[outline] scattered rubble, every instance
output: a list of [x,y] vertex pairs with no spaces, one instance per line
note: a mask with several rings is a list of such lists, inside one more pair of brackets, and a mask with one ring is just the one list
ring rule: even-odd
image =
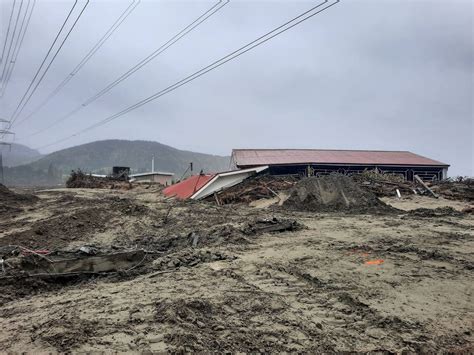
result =
[[271,219],[260,219],[250,223],[242,230],[244,234],[249,235],[253,235],[265,233],[276,233],[288,231],[294,231],[304,228],[295,220],[289,220],[283,219],[273,218]]
[[269,198],[274,197],[279,192],[288,190],[295,185],[299,178],[291,176],[281,176],[262,175],[248,178],[241,183],[232,187],[225,189],[214,196],[210,196],[205,199],[208,201],[218,201],[218,204],[247,203],[264,198]]
[[247,236],[257,236],[266,233],[275,233],[287,231],[297,231],[304,227],[293,219],[268,218],[266,219],[258,219],[251,222],[243,223],[239,226],[235,226],[230,224],[221,224],[183,234],[168,233],[165,235],[147,235],[142,237],[137,241],[136,245],[146,250],[150,250],[168,253],[172,253],[189,247],[198,248],[216,246],[243,245],[251,243]]
[[413,195],[416,187],[413,182],[405,181],[403,177],[399,175],[378,172],[371,170],[367,170],[361,173],[353,175],[353,178],[362,188],[372,192],[378,197],[391,197],[396,196],[397,188],[402,196]]
[[227,255],[224,253],[211,250],[207,249],[189,249],[189,248],[179,252],[167,255],[163,257],[158,258],[153,261],[153,267],[159,270],[164,270],[173,269],[181,267],[194,267],[202,263],[218,261],[225,260],[233,260],[237,257]]
[[7,276],[23,274],[30,277],[48,278],[52,278],[73,276],[81,274],[96,274],[130,270],[143,263],[146,257],[146,253],[142,250],[127,251],[109,254],[100,253],[91,256],[84,253],[81,255],[58,251],[47,254],[31,250],[28,255],[11,256],[14,252],[3,256],[2,259],[4,266],[3,273]]
[[465,201],[470,202],[474,202],[474,178],[467,178],[460,177],[456,178],[448,179],[445,180],[432,182],[431,185],[432,190],[440,195],[445,198],[455,200]]
[[[425,182],[407,181],[400,175],[379,172],[372,170],[368,170],[361,173],[350,176],[363,190],[369,191],[377,197],[408,197],[416,195],[441,196],[450,199],[470,202],[474,200],[474,179],[464,178],[449,179],[440,181]],[[283,194],[294,187],[301,179],[301,177],[291,176],[282,176],[260,175],[261,176],[251,177],[239,184],[224,190],[215,195],[206,198],[207,201],[215,202],[219,205],[241,203],[250,203],[262,199],[270,199],[274,198],[281,199]]]

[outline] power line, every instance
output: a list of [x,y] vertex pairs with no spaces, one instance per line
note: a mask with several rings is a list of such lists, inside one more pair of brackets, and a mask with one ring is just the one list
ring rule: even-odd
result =
[[78,0],[75,0],[74,4],[68,14],[59,31],[56,36],[47,53],[38,69],[35,74],[27,89],[19,103],[12,116],[12,120],[27,95],[33,84],[40,72],[55,44],[64,28],[72,13],[77,4]]
[[[14,0],[12,7],[12,10],[10,14],[8,27],[7,30],[5,41],[3,46],[2,53],[0,60],[0,64],[3,63],[6,46],[8,42],[9,33],[11,28],[11,22],[13,17],[16,1],[17,0]],[[1,80],[3,80],[3,77],[1,77]]]
[[15,37],[16,31],[21,13],[21,12],[23,5],[23,0],[21,0],[20,4],[16,18],[15,23],[13,30],[11,40],[8,49],[6,57],[5,64],[3,68],[1,77],[3,82],[5,76],[5,71],[7,68],[9,64],[9,59],[12,46],[15,41]]
[[243,46],[229,54],[215,61],[209,65],[197,71],[181,80],[125,109],[98,122],[81,130],[76,133],[46,145],[42,146],[36,149],[42,149],[60,143],[105,124],[154,100],[198,78],[211,71],[261,45],[273,38],[320,13],[337,4],[341,0],[337,0],[327,6],[317,11],[314,11],[330,1],[326,0],[318,5],[292,19]]
[[[87,100],[84,104],[86,106],[101,96],[119,83],[124,80],[129,76],[141,68],[182,38],[203,22],[208,18],[221,9],[230,1],[228,0],[221,5],[221,0],[198,18],[186,27],[164,44],[157,49],[147,57],[141,61],[135,66],[121,76],[98,93]],[[220,4],[220,7],[213,11],[214,8]]]
[[[31,8],[29,6],[32,0],[28,0],[28,3],[22,21],[20,29],[16,43],[13,51],[12,58],[9,62],[9,67],[7,71],[6,78],[3,83],[0,94],[0,99],[4,95],[17,61],[18,56],[21,50],[26,33],[30,23],[32,14],[37,0],[33,0]],[[26,24],[24,23],[26,18]]]
[[93,56],[104,44],[128,17],[135,9],[140,3],[141,0],[133,0],[121,14],[119,17],[98,41],[81,60],[76,66],[66,77],[46,98],[43,102],[39,105],[29,114],[22,119],[23,120],[18,121],[17,126],[21,124],[28,119],[33,116],[47,104],[51,99],[57,95],[60,91],[82,68]]
[[17,113],[15,117],[12,117],[12,121],[11,124],[13,124],[15,120],[16,120],[23,110],[29,101],[50,68],[55,59],[61,50],[64,44],[75,27],[78,21],[87,7],[90,1],[91,0],[87,0],[85,4],[77,17],[74,22],[72,26],[67,33],[48,65],[32,91],[29,95],[28,98],[23,105],[21,109]]
[[[36,0],[33,0],[32,6],[30,10],[29,7],[31,0],[29,0],[23,17],[18,36],[15,46],[13,51],[12,58],[9,63],[9,69],[8,67],[6,78],[3,83],[0,92],[0,99],[4,95],[12,74],[19,54],[24,40],[25,35],[27,31],[31,18],[36,2]],[[28,17],[27,21],[25,26],[25,19]]]
[[140,69],[181,39],[197,27],[207,19],[223,8],[230,0],[223,2],[220,0],[218,2],[195,20],[184,28],[169,40],[162,45],[145,58],[135,65],[96,94],[92,96],[65,115],[48,125],[28,136],[29,137],[39,134],[49,129],[59,123],[67,119],[75,114],[79,111],[93,102],[124,80]]
[[[41,82],[50,68],[55,59],[61,50],[64,44],[75,27],[78,21],[81,17],[88,5],[90,0],[87,1],[76,18],[74,22],[64,38],[61,43],[59,47],[55,52],[51,60],[43,73],[33,89],[29,94],[28,93],[28,89],[23,97],[12,116],[10,126],[11,127],[29,101]],[[56,37],[46,57],[44,58],[46,59],[52,48],[57,40],[72,12],[78,1],[76,0],[68,16],[62,26],[60,31]],[[27,94],[28,98],[22,103]],[[30,89],[34,80],[33,80],[29,87]],[[40,69],[43,65],[45,61],[44,59]],[[36,79],[39,70],[35,76]]]
[[23,0],[21,0],[15,22],[10,43],[8,47],[8,51],[6,57],[5,64],[3,68],[1,78],[2,76],[2,82],[5,77],[5,71],[9,65],[9,61],[11,49],[15,40],[16,28],[17,30],[19,20],[20,18],[21,12],[23,5]]

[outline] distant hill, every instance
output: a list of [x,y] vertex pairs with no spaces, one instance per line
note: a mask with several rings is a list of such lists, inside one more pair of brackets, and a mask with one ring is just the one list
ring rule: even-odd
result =
[[110,173],[113,166],[129,166],[133,172],[143,172],[150,171],[152,156],[155,156],[155,171],[163,171],[175,173],[178,180],[192,161],[194,173],[198,173],[201,169],[207,172],[223,171],[229,168],[229,157],[219,156],[180,150],[157,142],[147,141],[104,140],[73,147],[51,153],[29,164],[5,170],[5,181],[7,185],[53,185],[64,181],[65,176],[69,174],[71,170],[80,169],[87,172],[106,174]]
[[0,152],[2,153],[3,161],[3,165],[9,167],[13,167],[25,164],[32,162],[41,158],[42,156],[38,151],[21,144],[12,143],[11,147],[5,146],[0,146]]

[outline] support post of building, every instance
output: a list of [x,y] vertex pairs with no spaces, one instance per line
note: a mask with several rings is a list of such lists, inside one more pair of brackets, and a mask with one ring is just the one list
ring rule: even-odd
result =
[[448,178],[448,167],[447,169],[446,167],[442,169],[442,179],[444,180]]

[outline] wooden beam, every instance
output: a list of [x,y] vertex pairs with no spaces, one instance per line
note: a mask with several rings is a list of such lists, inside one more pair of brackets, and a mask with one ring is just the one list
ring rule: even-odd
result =
[[438,198],[440,197],[430,189],[418,175],[414,175],[415,180],[421,184],[433,197]]

